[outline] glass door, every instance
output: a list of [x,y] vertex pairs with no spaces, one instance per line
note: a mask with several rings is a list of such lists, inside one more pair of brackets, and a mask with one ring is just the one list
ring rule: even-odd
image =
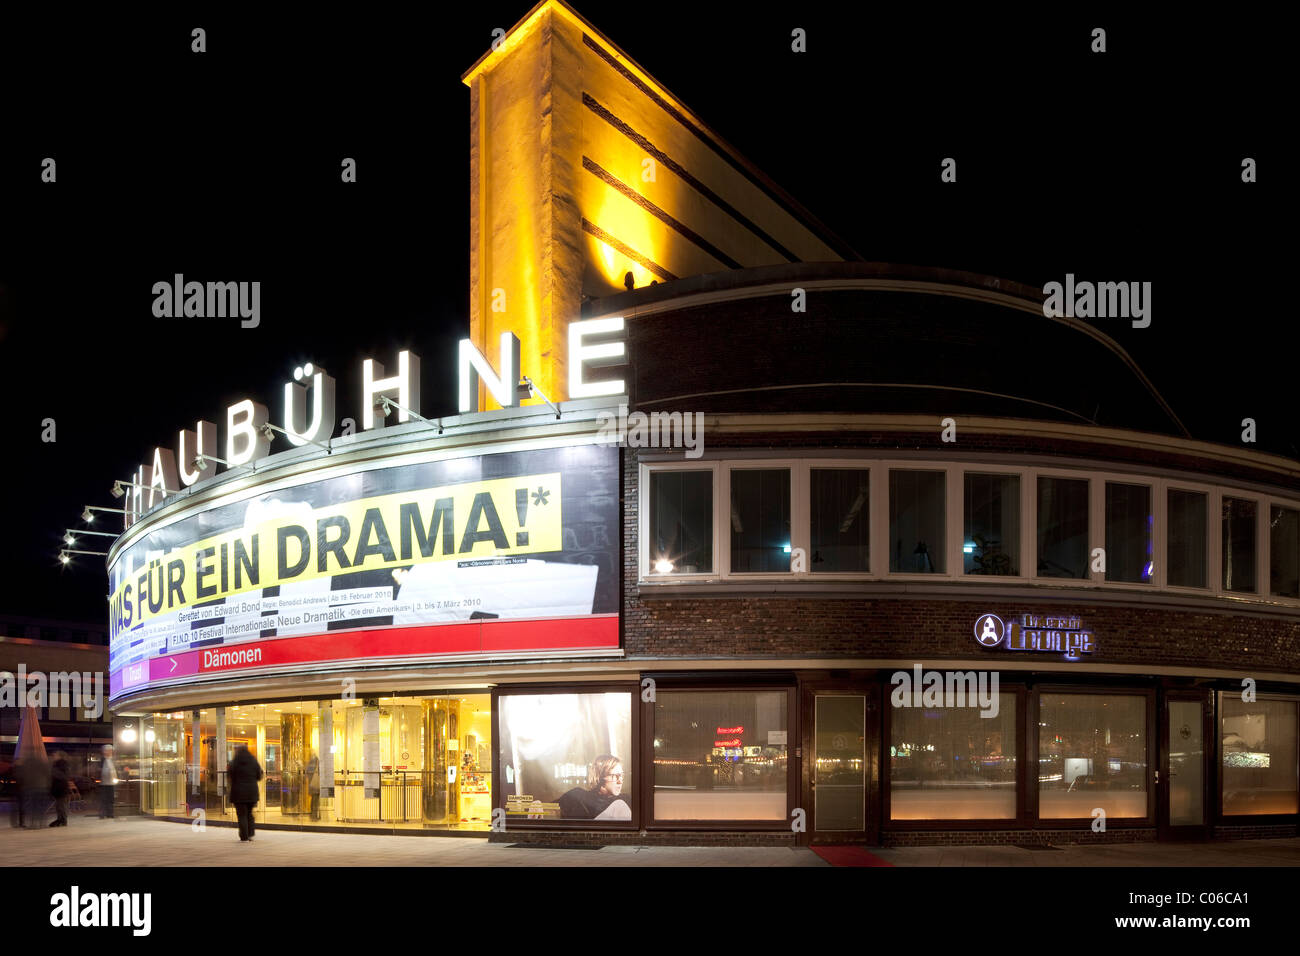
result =
[[1204,694],[1166,692],[1162,712],[1161,743],[1161,778],[1158,785],[1159,835],[1161,839],[1188,840],[1205,839],[1207,834],[1207,799],[1206,746],[1207,700]]
[[837,840],[854,841],[862,839],[866,827],[867,785],[866,697],[862,694],[819,692],[814,694],[811,771],[810,775],[813,800],[813,835],[820,843]]

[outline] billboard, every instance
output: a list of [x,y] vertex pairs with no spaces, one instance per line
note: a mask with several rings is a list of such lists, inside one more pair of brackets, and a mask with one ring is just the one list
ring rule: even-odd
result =
[[617,447],[588,445],[504,453],[391,467],[320,479],[220,506],[152,530],[121,552],[110,567],[110,697],[158,682],[194,680],[230,671],[380,658],[427,658],[437,655],[618,647],[619,476]]

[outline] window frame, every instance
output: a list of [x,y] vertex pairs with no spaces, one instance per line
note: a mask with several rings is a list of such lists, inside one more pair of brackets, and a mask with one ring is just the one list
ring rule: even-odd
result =
[[[1154,591],[1189,597],[1251,601],[1300,609],[1300,599],[1271,594],[1270,541],[1267,517],[1273,506],[1300,511],[1300,500],[1238,486],[1132,472],[1074,469],[979,460],[967,462],[839,455],[807,458],[747,456],[737,451],[734,456],[691,460],[679,458],[641,461],[638,466],[638,583],[643,585],[672,584],[712,585],[793,582],[808,584],[839,582],[957,583],[976,586],[1049,586],[1053,588],[1143,593]],[[802,547],[806,560],[811,562],[811,469],[862,470],[868,471],[868,570],[827,572],[804,571],[731,573],[730,481],[733,470],[789,469],[790,473],[791,551]],[[650,476],[661,471],[709,472],[712,476],[713,512],[712,573],[653,574],[649,544]],[[889,571],[889,473],[895,471],[937,471],[945,475],[945,571],[932,573]],[[1020,482],[1020,575],[972,575],[964,572],[965,474],[1016,476]],[[1085,579],[1040,576],[1037,572],[1037,513],[1039,477],[1088,481],[1089,572]],[[1091,571],[1092,550],[1105,544],[1105,495],[1107,482],[1147,486],[1152,494],[1154,571],[1150,582],[1106,581],[1104,572]],[[1170,489],[1205,494],[1207,507],[1206,562],[1207,585],[1203,588],[1168,585],[1168,493]],[[1226,591],[1222,585],[1222,510],[1224,498],[1246,499],[1256,504],[1255,546],[1256,584],[1255,591]]]
[[[1225,689],[1216,688],[1213,700],[1214,710],[1214,764],[1212,771],[1214,778],[1214,790],[1213,817],[1217,826],[1251,826],[1292,825],[1300,818],[1300,814],[1224,814],[1223,809],[1224,794],[1223,741],[1224,699],[1230,695],[1239,695],[1239,688]],[[1256,701],[1281,701],[1291,703],[1297,710],[1296,754],[1297,766],[1300,767],[1300,695],[1271,692],[1261,692],[1256,694]]]

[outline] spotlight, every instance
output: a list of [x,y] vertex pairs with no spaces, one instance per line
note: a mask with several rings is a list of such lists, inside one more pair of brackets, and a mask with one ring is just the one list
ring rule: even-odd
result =
[[192,464],[194,468],[200,471],[206,470],[207,466],[207,461],[206,457],[202,455],[199,455],[194,458]]
[[76,543],[74,536],[70,533],[65,536],[65,541],[67,545],[71,546]]
[[59,559],[62,563],[66,565],[70,562],[70,558],[66,552],[61,552],[59,555]]
[[82,520],[88,522],[93,522],[94,516],[89,507],[86,507],[81,516]]
[[125,494],[121,481],[115,481],[112,487],[111,492],[112,496],[116,498],[120,498]]
[[274,441],[275,436],[275,432],[270,423],[266,423],[261,426],[260,431],[261,435],[268,443]]

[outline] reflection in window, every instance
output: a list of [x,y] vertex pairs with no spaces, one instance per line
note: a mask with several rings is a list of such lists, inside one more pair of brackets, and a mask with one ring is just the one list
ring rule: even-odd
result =
[[1300,511],[1273,506],[1270,512],[1270,590],[1273,595],[1296,598],[1300,596]]
[[1222,536],[1222,569],[1224,590],[1233,591],[1254,592],[1256,588],[1256,501],[1224,497],[1223,501]]
[[663,691],[658,692],[654,710],[654,817],[658,820],[787,820],[787,698],[786,691],[721,692]]
[[1039,477],[1037,483],[1037,574],[1042,577],[1087,578],[1089,553],[1088,544],[1089,509],[1088,504],[1089,490],[1087,480]]
[[998,716],[983,718],[977,706],[928,710],[897,707],[890,708],[890,819],[895,820],[973,820],[1014,819],[1017,813],[1016,790],[1016,695],[1008,693],[998,694]]
[[1171,586],[1204,588],[1207,582],[1206,564],[1207,552],[1207,499],[1205,493],[1168,489],[1168,568],[1167,583]]
[[890,537],[891,543],[890,570],[894,572],[917,573],[943,573],[945,569],[945,476],[943,472],[890,470]]
[[968,574],[1019,575],[1020,501],[1020,479],[1016,476],[966,473],[964,480],[965,539],[963,546],[964,572]]
[[1154,570],[1154,518],[1152,507],[1151,490],[1149,486],[1107,482],[1105,490],[1106,542],[1106,580],[1133,583],[1150,583]]
[[1109,818],[1146,818],[1148,811],[1146,715],[1146,698],[1135,695],[1062,694],[1045,692],[1040,696],[1039,739],[1039,819],[1070,819],[1090,817],[1094,808],[1102,807]]
[[650,474],[650,569],[652,573],[712,573],[713,503],[712,496],[713,476],[711,471],[659,471]]
[[731,571],[736,573],[755,572],[788,572],[791,566],[790,489],[790,471],[786,469],[733,469],[731,473]]
[[814,572],[865,572],[869,570],[869,472],[864,469],[811,469],[810,497],[812,554],[808,568]]
[[1297,705],[1295,701],[1261,700],[1249,703],[1241,701],[1240,694],[1220,693],[1220,707],[1222,718],[1222,813],[1241,815],[1295,814],[1298,807],[1297,776]]

